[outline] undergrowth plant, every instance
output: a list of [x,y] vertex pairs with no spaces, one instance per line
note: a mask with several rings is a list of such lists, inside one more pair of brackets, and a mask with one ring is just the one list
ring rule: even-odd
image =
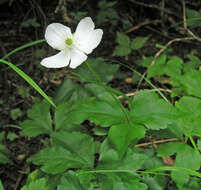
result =
[[[26,158],[27,163],[37,166],[35,170],[29,173],[25,184],[21,190],[62,190],[67,189],[76,190],[162,190],[166,188],[170,190],[201,190],[201,176],[200,172],[201,158],[201,77],[201,73],[199,69],[201,62],[198,57],[189,54],[185,60],[178,56],[170,56],[166,50],[153,63],[154,57],[143,57],[137,60],[136,64],[147,69],[147,75],[144,79],[149,88],[136,91],[132,97],[110,87],[110,83],[115,75],[120,71],[120,64],[113,64],[115,60],[107,60],[101,57],[86,60],[88,55],[100,42],[102,34],[101,29],[94,29],[93,23],[89,18],[85,18],[85,23],[81,22],[79,32],[72,35],[68,27],[59,24],[49,27],[50,32],[62,27],[68,33],[63,33],[64,40],[56,44],[53,40],[54,34],[46,33],[46,41],[53,47],[61,51],[56,55],[42,60],[41,64],[47,67],[63,67],[69,64],[71,68],[77,68],[70,73],[55,92],[55,97],[51,98],[25,73],[6,59],[13,54],[25,48],[44,42],[43,39],[18,48],[1,58],[0,62],[9,66],[22,77],[36,90],[44,97],[43,101],[34,105],[27,113],[28,118],[18,125],[23,137],[31,138],[40,136],[44,147],[37,153]],[[129,36],[117,31],[117,45],[112,56],[128,57],[135,51],[139,51],[149,42],[149,37],[137,37],[131,40]],[[9,151],[4,145],[0,145],[0,162],[4,164],[12,164]],[[90,48],[85,44],[87,41],[82,42],[83,33],[89,30],[95,32],[93,37],[94,41]],[[165,81],[171,86],[171,90],[158,88],[150,81]],[[134,74],[142,78],[143,76],[130,66],[122,64]],[[72,81],[74,75],[80,82]],[[112,8],[114,4],[107,5],[108,10]],[[0,140],[2,141],[4,134],[0,133]],[[105,2],[99,6],[107,6]],[[61,57],[54,56],[65,56],[66,60]],[[3,189],[2,183],[0,189]]]

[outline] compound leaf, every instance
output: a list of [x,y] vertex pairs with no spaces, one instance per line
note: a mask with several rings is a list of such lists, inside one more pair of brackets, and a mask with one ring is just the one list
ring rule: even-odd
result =
[[130,115],[133,121],[133,122],[138,123],[144,125],[149,129],[156,130],[163,129],[167,128],[168,124],[171,124],[176,116],[175,112],[172,106],[168,103],[162,99],[159,98],[155,93],[148,90],[142,90],[144,91],[139,91],[135,96],[131,104],[131,108]]
[[[111,64],[105,63],[105,61],[102,57],[94,59],[89,59],[88,62],[92,68],[93,70],[98,76],[102,83],[107,83],[112,80],[112,79],[114,75],[117,71],[119,67],[119,65],[115,64]],[[95,76],[91,72],[86,64],[82,64],[75,72],[82,76],[84,76],[84,78],[80,78],[81,82],[87,82],[96,80]],[[105,69],[106,68],[108,69]]]
[[4,146],[0,144],[0,163],[4,164],[9,163],[11,163],[12,162],[9,157],[10,155],[10,153],[8,149]]
[[108,137],[111,142],[115,147],[116,149],[119,153],[120,157],[122,157],[124,153],[125,153],[127,149],[129,144],[135,139],[139,139],[144,137],[146,129],[145,130],[144,126],[135,124],[134,123],[130,124],[124,123],[126,124],[121,124],[112,126],[109,130]]
[[52,130],[52,122],[50,112],[50,106],[47,102],[43,101],[43,102],[37,104],[32,107],[28,112],[28,118],[30,118],[30,120],[26,120],[21,123],[20,126],[24,135],[32,137],[41,134],[51,134]]
[[136,50],[142,48],[144,46],[148,39],[148,37],[138,37],[134,38],[131,44],[131,48],[134,50]]
[[46,184],[46,179],[44,178],[40,178],[42,179],[39,179],[29,183],[29,184],[24,186],[21,190],[37,190],[41,189],[42,190],[48,190]]
[[38,154],[28,160],[30,161],[37,165],[42,165],[42,171],[43,171],[50,174],[57,174],[61,173],[65,171],[69,168],[81,168],[83,164],[78,161],[71,152],[59,146],[53,146],[48,148],[47,148],[39,152]]
[[107,138],[102,144],[101,149],[100,157],[99,160],[99,164],[97,168],[98,169],[115,170],[117,173],[119,169],[120,170],[128,170],[128,173],[130,173],[134,174],[136,170],[140,169],[147,158],[148,157],[144,154],[138,153],[133,152],[131,149],[128,149],[127,153],[121,158],[119,158],[119,155],[117,151],[113,149],[108,140]]
[[72,156],[73,155],[75,160],[82,164],[82,168],[89,168],[93,167],[94,159],[94,154],[95,150],[94,149],[94,145],[93,138],[88,135],[78,132],[73,132],[71,133],[63,131],[59,131],[61,132],[54,133],[52,137],[52,142],[54,146],[58,146],[62,147],[67,150],[71,152]]

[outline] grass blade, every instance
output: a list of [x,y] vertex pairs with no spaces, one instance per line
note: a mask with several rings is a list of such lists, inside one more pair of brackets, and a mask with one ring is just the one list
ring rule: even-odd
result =
[[28,47],[32,47],[31,46],[39,44],[44,42],[45,40],[46,39],[42,39],[40,40],[34,41],[30,43],[28,43],[13,50],[1,58],[4,59],[5,59],[17,52]]
[[4,188],[0,179],[0,190],[4,190]]
[[[144,79],[152,88],[156,90],[163,99],[168,103],[170,103],[160,90],[153,84],[152,83],[150,80],[145,77],[144,78]],[[118,61],[114,60],[111,61],[116,62],[132,71],[141,77],[142,77],[142,74],[137,71],[131,67]]]
[[28,83],[40,94],[54,107],[56,107],[56,106],[49,96],[32,80],[29,76],[17,67],[10,62],[6,61],[7,60],[0,59],[0,62],[5,64],[7,65],[20,75],[24,80]]
[[154,172],[169,171],[176,171],[181,173],[185,173],[192,176],[197,176],[195,177],[201,178],[201,173],[195,171],[187,168],[179,167],[175,167],[171,166],[171,167],[166,166],[162,166],[162,167],[155,168],[145,171],[146,172]]

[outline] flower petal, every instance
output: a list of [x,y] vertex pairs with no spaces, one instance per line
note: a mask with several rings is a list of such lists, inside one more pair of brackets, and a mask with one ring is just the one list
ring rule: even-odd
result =
[[87,55],[86,55],[82,52],[76,49],[72,49],[70,55],[71,53],[70,57],[71,56],[70,66],[69,67],[74,69],[84,62],[87,58]]
[[98,46],[102,38],[103,32],[101,29],[95,29],[97,30],[93,30],[90,34],[87,39],[87,41],[80,41],[79,44],[79,49],[87,54],[91,53],[93,50],[94,49]]
[[45,58],[41,61],[41,65],[42,65],[48,68],[60,68],[64,67],[68,65],[70,60],[70,51],[64,50],[62,51],[57,54],[56,55]]
[[90,17],[86,17],[81,20],[80,21],[77,26],[75,33],[75,35],[78,39],[82,40],[82,39],[84,40],[90,32],[94,30],[95,26],[94,23]]
[[59,23],[53,23],[49,25],[48,25],[45,32],[45,38],[48,44],[55,49],[60,50],[62,50],[66,48],[65,40],[68,38],[72,38],[71,28],[70,30],[70,28]]

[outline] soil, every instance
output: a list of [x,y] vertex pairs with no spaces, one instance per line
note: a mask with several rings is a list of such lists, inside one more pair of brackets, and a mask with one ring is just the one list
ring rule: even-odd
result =
[[[114,5],[114,9],[119,16],[119,19],[113,20],[106,19],[103,23],[97,26],[104,30],[104,35],[102,43],[90,57],[102,57],[113,60],[118,60],[133,67],[142,73],[146,70],[134,63],[144,55],[148,56],[156,54],[159,49],[155,47],[156,43],[164,45],[169,41],[176,38],[182,38],[188,36],[184,29],[182,24],[176,25],[183,22],[182,5],[180,0],[152,0],[147,4],[147,0],[120,0]],[[5,133],[2,143],[12,152],[11,156],[12,164],[0,164],[0,177],[6,190],[18,190],[23,186],[26,181],[27,174],[36,167],[26,163],[26,159],[40,150],[42,145],[38,137],[34,138],[28,138],[22,137],[20,131],[16,126],[22,121],[27,118],[26,111],[36,102],[42,100],[39,94],[30,88],[28,84],[6,65],[0,63],[0,132]],[[47,25],[53,22],[60,22],[75,29],[77,22],[72,13],[87,12],[86,16],[91,16],[96,24],[97,14],[101,10],[97,3],[93,0],[66,0],[66,14],[59,8],[56,14],[56,9],[60,1],[54,0],[50,1],[46,0],[9,0],[4,2],[0,0],[0,58],[12,50],[24,44],[40,39],[44,38],[44,32]],[[10,57],[8,60],[20,68],[34,80],[48,95],[53,96],[56,89],[61,83],[67,72],[66,68],[56,70],[46,69],[39,66],[40,60],[44,57],[53,53],[46,43],[43,43],[38,45],[25,49]],[[131,39],[137,36],[147,36],[151,39],[143,50],[133,53],[129,58],[112,57],[113,50],[116,45],[116,31],[125,32]],[[199,47],[201,42],[195,41],[176,42],[171,45],[172,51],[172,55],[176,55],[185,58],[186,53],[191,53],[199,57],[201,49]],[[132,92],[136,90],[137,84],[133,83],[128,79],[132,77],[133,73],[122,66],[119,70],[126,75],[123,77],[116,76],[110,84],[114,88],[126,93]],[[186,1],[186,7],[196,10],[201,9],[201,2],[196,0],[190,1]],[[21,113],[19,117],[15,118],[11,115],[12,110],[19,108]],[[10,132],[16,134],[17,138],[13,140],[9,137]],[[201,33],[200,28],[192,31],[199,36]],[[143,82],[140,88],[144,88],[145,84]],[[23,93],[20,93],[20,89],[24,89]],[[129,24],[125,24],[124,21],[129,21]],[[29,93],[26,96],[26,90],[27,88]],[[150,23],[142,25],[145,21]],[[154,21],[159,19],[159,23]],[[117,22],[114,25],[113,21]]]

